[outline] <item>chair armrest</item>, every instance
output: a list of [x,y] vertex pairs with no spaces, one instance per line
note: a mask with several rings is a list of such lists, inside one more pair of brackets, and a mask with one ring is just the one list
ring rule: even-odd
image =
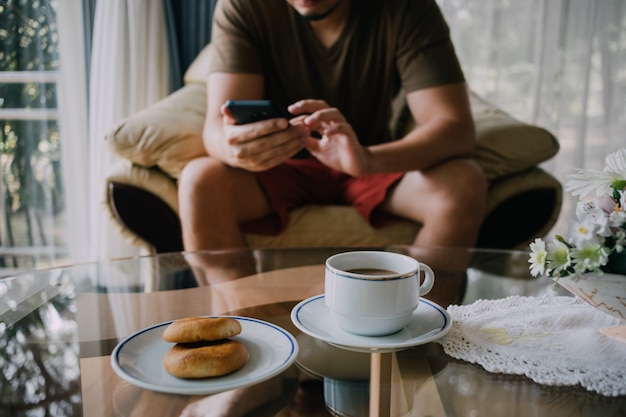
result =
[[494,248],[518,248],[525,247],[537,237],[546,235],[557,221],[562,206],[562,184],[538,166],[512,175],[499,178],[493,181],[490,185],[487,201],[487,212],[479,233],[477,247]]
[[145,249],[152,253],[174,252],[183,250],[181,226],[178,214],[177,189],[173,179],[156,168],[145,168],[134,165],[128,161],[121,161],[112,167],[107,177],[104,202],[103,206],[110,218],[112,223],[131,244]]
[[[171,187],[175,187],[174,181],[158,170],[124,164],[116,165],[117,173],[108,177],[107,184],[107,209],[118,228],[133,244],[147,248],[150,252],[163,253],[183,250],[180,225],[176,203],[172,201]],[[537,236],[545,235],[555,223],[560,211],[562,191],[559,182],[540,168],[534,168],[524,172],[496,180],[490,185],[487,213],[479,234],[477,247],[498,248],[513,248],[526,246]],[[283,234],[276,236],[246,235],[247,242],[252,247],[337,246],[368,246],[411,245],[420,228],[419,224],[400,220],[381,229],[375,229],[365,222],[353,208],[342,206],[306,206],[291,212],[290,226]],[[146,188],[141,183],[150,177],[152,185]],[[154,184],[162,181],[164,185],[160,187]]]

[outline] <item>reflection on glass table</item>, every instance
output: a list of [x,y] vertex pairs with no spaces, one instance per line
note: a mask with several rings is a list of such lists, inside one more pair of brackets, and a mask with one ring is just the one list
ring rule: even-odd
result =
[[[296,304],[324,293],[324,260],[332,254],[360,248],[304,248],[177,253],[85,264],[34,272],[0,279],[0,416],[56,415],[61,416],[258,416],[361,415],[452,416],[626,416],[626,396],[604,397],[577,386],[544,386],[525,377],[488,372],[478,365],[446,356],[437,340],[389,351],[356,351],[342,348],[300,331],[290,317]],[[187,316],[234,315],[270,323],[294,336],[300,350],[292,366],[270,377],[246,386],[212,394],[171,394],[142,388],[120,377],[111,366],[111,354],[121,341],[146,328]],[[427,299],[445,309],[450,305],[469,305],[480,299],[503,299],[510,296],[566,296],[547,279],[530,277],[526,252],[458,249],[427,250],[410,247],[388,247],[376,249],[406,253],[432,266],[436,277],[435,287]],[[163,366],[155,359],[154,370]]]

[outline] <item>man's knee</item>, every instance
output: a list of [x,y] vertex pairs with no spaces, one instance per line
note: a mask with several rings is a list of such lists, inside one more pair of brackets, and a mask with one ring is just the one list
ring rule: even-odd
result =
[[436,168],[437,172],[431,173],[431,181],[429,186],[434,203],[438,207],[438,211],[442,214],[453,215],[457,215],[462,212],[465,215],[469,215],[482,213],[486,204],[487,181],[481,168],[471,159],[459,159],[448,162]]
[[461,189],[469,194],[486,195],[487,185],[487,180],[481,167],[472,159],[458,160],[460,172],[457,178]]
[[190,196],[197,192],[205,192],[215,184],[219,184],[223,178],[227,167],[219,161],[213,158],[207,157],[202,157],[190,161],[183,169],[178,179],[178,183],[179,195]]
[[487,185],[482,169],[471,159],[458,159],[442,164],[424,172],[409,172],[392,191],[389,198],[382,204],[381,208],[394,214],[424,223],[441,219],[449,219],[461,217],[471,217],[476,218],[482,216],[485,210]]
[[477,163],[471,159],[463,159],[455,161],[454,174],[454,181],[452,181],[452,186],[449,190],[449,197],[457,207],[462,209],[468,214],[473,213],[478,216],[483,215],[486,205],[486,199],[488,186],[486,178],[483,171]]

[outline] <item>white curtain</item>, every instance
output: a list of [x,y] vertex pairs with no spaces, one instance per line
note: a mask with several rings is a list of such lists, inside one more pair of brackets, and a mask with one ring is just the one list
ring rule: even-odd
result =
[[[108,170],[118,159],[106,149],[104,137],[111,130],[115,122],[136,112],[169,94],[169,59],[162,2],[153,0],[99,0],[96,6],[90,67],[88,96],[86,92],[84,54],[81,0],[62,0],[59,9],[59,26],[67,25],[60,32],[62,48],[61,65],[62,69],[60,90],[65,94],[61,114],[64,159],[63,164],[68,193],[69,246],[73,262],[126,257],[138,255],[138,250],[126,243],[104,214],[102,204],[105,193],[104,179]],[[142,285],[141,279],[150,275],[150,262],[135,268],[110,271],[106,268],[95,270],[96,284],[114,288],[118,283]],[[128,305],[120,301],[112,303],[112,311],[119,312],[119,317],[128,317]],[[119,319],[113,323],[119,333],[129,333],[128,320]]]
[[90,259],[89,242],[89,195],[88,170],[87,113],[87,79],[86,68],[82,0],[63,0],[58,3],[57,13],[59,37],[59,71],[58,90],[59,129],[62,140],[61,153],[61,162],[66,203],[66,242],[68,242],[69,261],[84,261]]
[[123,240],[103,214],[102,203],[104,192],[104,178],[110,166],[118,159],[108,151],[104,143],[104,138],[116,121],[132,114],[167,95],[169,91],[168,52],[162,1],[146,0],[99,0],[96,5],[91,62],[89,101],[89,182],[90,198],[89,202],[91,246],[91,259],[116,258],[137,255],[138,251]]
[[[530,0],[520,1],[498,0],[437,0],[451,28],[452,37],[471,88],[485,98],[498,105],[518,119],[545,127],[558,137],[561,147],[557,156],[543,167],[562,182],[574,168],[602,169],[607,154],[626,146],[626,113],[623,108],[626,101],[626,0]],[[573,217],[574,198],[565,193],[562,213],[553,234],[567,234]]]

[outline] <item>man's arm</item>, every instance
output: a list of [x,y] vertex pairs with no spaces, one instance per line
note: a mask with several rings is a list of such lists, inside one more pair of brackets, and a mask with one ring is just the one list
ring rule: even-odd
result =
[[203,133],[203,141],[208,153],[228,165],[254,171],[263,171],[281,163],[295,154],[303,147],[308,131],[302,127],[290,126],[286,119],[276,119],[266,120],[245,125],[236,125],[223,106],[227,100],[259,99],[263,97],[263,76],[255,74],[215,73],[209,75],[207,86],[207,110]]
[[307,142],[307,149],[323,163],[332,168],[354,176],[360,176],[378,173],[393,172],[404,172],[425,170],[442,162],[453,158],[469,156],[474,148],[475,142],[475,131],[465,83],[460,83],[423,89],[407,94],[407,103],[416,122],[416,127],[404,137],[395,141],[367,147],[360,145],[355,133],[338,109],[329,107],[325,102],[318,100],[303,100],[290,106],[289,110],[295,114],[311,114],[304,117],[303,122],[312,131],[320,132],[324,137],[319,141],[310,138]]
[[439,163],[452,158],[470,156],[475,146],[475,129],[469,101],[466,83],[459,83],[428,88],[408,93],[406,98],[409,108],[416,123],[416,127],[399,140],[383,144],[368,147],[369,156],[368,173],[383,172],[424,170]]

